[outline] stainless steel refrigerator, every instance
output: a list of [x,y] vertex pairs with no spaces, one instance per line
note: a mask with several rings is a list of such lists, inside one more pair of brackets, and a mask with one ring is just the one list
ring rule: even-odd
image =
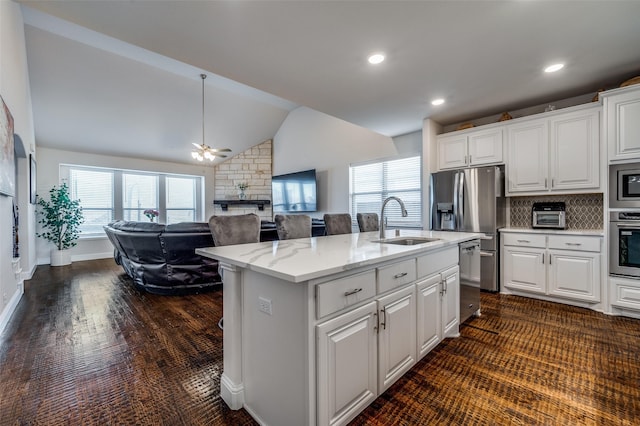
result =
[[431,210],[431,229],[438,230],[469,232],[482,232],[489,238],[481,240],[480,249],[480,289],[497,292],[499,288],[499,239],[498,229],[505,226],[506,216],[504,190],[504,168],[495,166],[483,167],[439,172],[431,174],[430,200]]

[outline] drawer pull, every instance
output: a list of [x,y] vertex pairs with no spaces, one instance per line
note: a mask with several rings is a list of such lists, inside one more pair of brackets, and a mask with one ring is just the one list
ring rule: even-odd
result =
[[409,273],[405,272],[401,272],[403,273],[399,273],[395,275],[394,274],[394,279],[402,278],[403,277],[407,275]]
[[355,290],[345,292],[344,295],[346,297],[360,292],[364,289],[360,288],[353,289]]
[[565,244],[569,246],[580,246],[583,244],[579,243],[572,243],[566,242]]
[[522,243],[530,243],[530,241],[529,240],[519,239],[518,238],[517,242]]

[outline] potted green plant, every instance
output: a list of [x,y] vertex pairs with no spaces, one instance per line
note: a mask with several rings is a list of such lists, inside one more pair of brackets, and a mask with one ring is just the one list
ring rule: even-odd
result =
[[49,192],[50,198],[48,201],[39,197],[37,202],[40,218],[37,222],[42,225],[42,232],[35,235],[45,239],[54,244],[55,248],[51,249],[51,266],[59,266],[71,264],[70,248],[76,246],[80,232],[79,227],[84,221],[80,200],[71,200],[67,184],[64,183],[58,187],[54,186]]

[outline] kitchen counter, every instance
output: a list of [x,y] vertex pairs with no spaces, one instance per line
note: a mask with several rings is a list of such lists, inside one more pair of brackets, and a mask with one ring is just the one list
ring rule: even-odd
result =
[[[261,425],[345,425],[444,338],[459,336],[460,300],[459,243],[480,238],[484,234],[403,230],[399,237],[426,237],[440,240],[412,245],[380,244],[378,232],[359,233],[196,249],[197,254],[219,260],[223,284],[224,331],[223,335],[224,363],[220,383],[220,395],[231,409],[245,408]],[[395,230],[386,232],[386,239],[396,239]]]
[[499,232],[524,233],[538,233],[542,234],[565,235],[573,235],[596,236],[604,236],[604,231],[596,229],[587,229],[583,230],[575,229],[567,229],[563,230],[559,229],[544,229],[522,228],[516,228],[507,227],[499,229]]
[[[485,236],[477,233],[401,230],[401,237],[420,237],[439,238],[439,241],[408,246],[378,243],[379,231],[267,242],[219,247],[198,248],[195,253],[238,267],[258,272],[292,282],[304,282],[309,280],[382,262],[401,258],[410,255],[436,249]],[[396,238],[394,231],[386,231],[385,238]]]

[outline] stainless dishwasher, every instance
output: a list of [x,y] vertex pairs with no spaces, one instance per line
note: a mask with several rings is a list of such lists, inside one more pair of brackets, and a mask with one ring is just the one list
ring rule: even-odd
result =
[[480,314],[480,264],[481,260],[480,251],[480,240],[473,240],[459,244],[459,251],[460,283],[460,325],[474,314]]

